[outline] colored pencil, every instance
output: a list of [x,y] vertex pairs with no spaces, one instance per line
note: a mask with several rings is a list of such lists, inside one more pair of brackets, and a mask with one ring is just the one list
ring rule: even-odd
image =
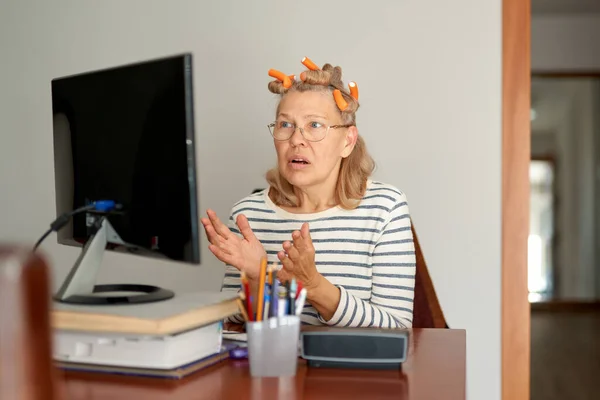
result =
[[241,273],[242,288],[245,294],[245,302],[247,310],[248,319],[249,321],[253,321],[254,320],[253,315],[252,298],[250,293],[250,289],[248,280],[247,280],[245,272]]
[[267,259],[263,258],[261,262],[260,271],[258,292],[257,303],[257,308],[256,321],[262,321],[263,317],[264,305],[264,296],[266,276]]

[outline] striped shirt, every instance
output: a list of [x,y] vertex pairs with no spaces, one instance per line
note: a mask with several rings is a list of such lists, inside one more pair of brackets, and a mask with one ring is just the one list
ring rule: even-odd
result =
[[[365,195],[356,209],[348,210],[337,207],[311,214],[297,214],[286,211],[274,204],[268,195],[268,189],[248,196],[234,205],[229,220],[229,228],[236,234],[241,235],[234,221],[241,212],[246,216],[254,233],[266,250],[269,263],[278,262],[277,253],[282,250],[283,241],[291,240],[291,233],[307,221],[315,250],[315,261],[318,272],[340,289],[340,302],[332,318],[326,321],[307,301],[301,316],[303,324],[347,327],[408,328],[412,326],[412,319],[416,263],[409,211],[405,194],[391,185],[369,180]],[[240,290],[240,271],[227,264],[222,290],[235,291]],[[232,316],[231,321],[242,322],[241,316]]]

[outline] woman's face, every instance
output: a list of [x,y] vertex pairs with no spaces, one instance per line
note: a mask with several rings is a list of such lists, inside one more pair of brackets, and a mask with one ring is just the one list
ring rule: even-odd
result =
[[310,141],[301,133],[299,128],[311,127],[326,130],[327,126],[343,125],[340,113],[330,92],[294,92],[286,93],[280,104],[276,122],[276,126],[297,127],[288,140],[274,140],[277,155],[279,172],[294,186],[300,188],[312,187],[330,183],[335,186],[342,158],[349,156],[356,142],[358,133],[356,127],[329,129],[323,140],[317,141]]

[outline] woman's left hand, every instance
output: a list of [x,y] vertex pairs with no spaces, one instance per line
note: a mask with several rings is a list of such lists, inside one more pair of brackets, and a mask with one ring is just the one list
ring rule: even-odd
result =
[[309,290],[317,286],[321,277],[316,268],[315,259],[315,251],[310,234],[308,223],[304,223],[299,231],[294,231],[292,234],[293,243],[289,241],[283,242],[283,251],[278,252],[278,257],[282,264],[282,268],[277,274],[277,278],[284,283],[294,278],[298,281],[302,282],[303,287],[305,287]]

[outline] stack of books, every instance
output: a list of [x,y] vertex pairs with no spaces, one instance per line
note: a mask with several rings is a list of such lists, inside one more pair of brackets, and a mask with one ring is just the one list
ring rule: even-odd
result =
[[130,305],[90,306],[72,305],[54,302],[52,313],[52,323],[54,331],[54,361],[62,369],[173,378],[179,378],[228,358],[231,347],[222,341],[223,319],[239,312],[239,297],[238,293],[210,292],[199,293],[179,294],[168,300],[152,303]]

